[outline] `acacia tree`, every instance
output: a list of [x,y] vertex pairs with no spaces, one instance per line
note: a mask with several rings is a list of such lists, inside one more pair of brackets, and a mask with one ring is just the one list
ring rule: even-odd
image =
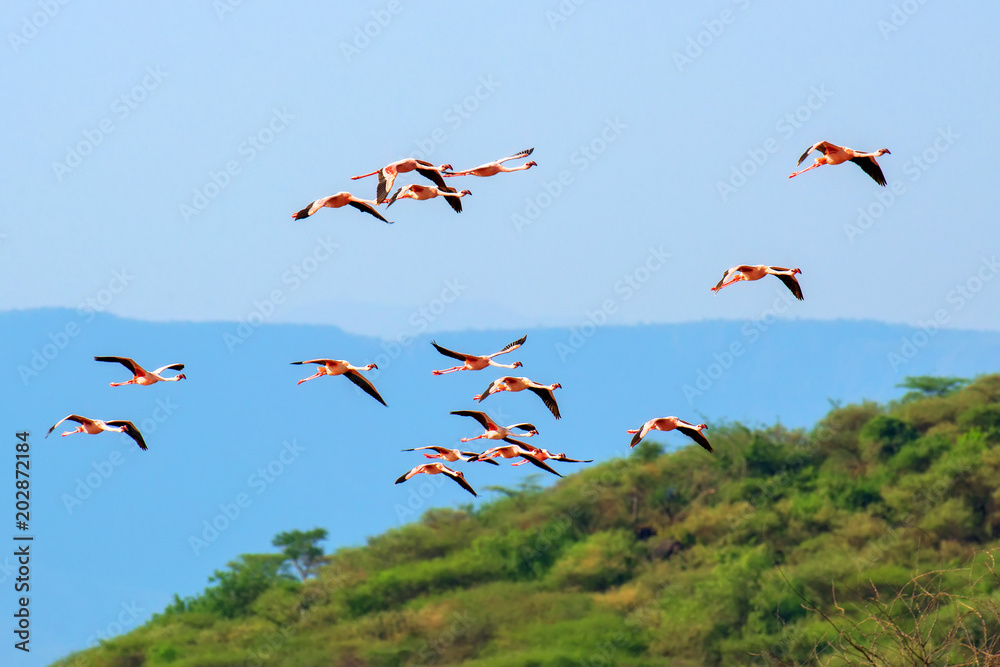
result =
[[964,378],[954,377],[914,376],[904,377],[904,381],[895,386],[912,390],[903,397],[904,401],[925,397],[938,397],[947,395],[967,384],[969,380]]
[[272,545],[281,548],[285,560],[290,562],[303,581],[309,576],[315,573],[315,569],[322,563],[324,556],[323,549],[317,543],[327,540],[328,532],[325,528],[316,528],[309,531],[294,530],[280,533],[272,540]]

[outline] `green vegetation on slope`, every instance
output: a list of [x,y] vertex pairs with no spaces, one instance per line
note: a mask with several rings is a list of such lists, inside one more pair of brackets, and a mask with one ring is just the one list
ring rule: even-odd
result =
[[475,508],[430,510],[418,521],[322,559],[315,546],[326,532],[284,533],[274,540],[285,553],[241,556],[198,597],[179,601],[139,629],[58,663],[94,667],[136,665],[210,666],[215,665],[532,665],[961,664],[996,650],[1000,627],[1000,579],[994,573],[992,551],[1000,545],[1000,374],[965,383],[953,379],[909,378],[905,399],[886,407],[871,403],[834,408],[811,432],[749,428],[736,424],[711,428],[714,456],[695,446],[668,455],[647,440],[628,457],[585,468],[545,490],[529,485]]

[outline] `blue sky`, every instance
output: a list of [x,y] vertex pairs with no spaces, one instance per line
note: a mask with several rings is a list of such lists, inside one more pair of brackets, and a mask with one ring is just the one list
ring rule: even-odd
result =
[[[746,286],[713,299],[707,289],[734,263],[800,266],[806,299],[793,313],[800,318],[865,318],[914,325],[955,304],[957,291],[980,272],[993,278],[1000,231],[985,218],[980,196],[992,187],[988,147],[995,137],[997,45],[988,32],[1000,9],[924,3],[843,2],[833,8],[716,1],[681,8],[646,2],[628,11],[596,4],[426,6],[375,2],[334,9],[319,2],[271,6],[222,0],[177,7],[65,4],[38,29],[38,2],[7,3],[5,63],[0,79],[13,101],[0,110],[5,125],[0,280],[4,308],[78,305],[97,298],[120,271],[131,277],[126,288],[97,304],[114,314],[154,320],[237,320],[260,315],[269,321],[323,323],[386,338],[408,332],[409,320],[452,283],[462,287],[458,301],[426,321],[429,330],[579,324],[658,250],[671,256],[612,317],[614,324],[750,317],[763,306],[761,291]],[[459,216],[441,202],[401,202],[390,209],[391,228],[351,209],[325,211],[294,224],[290,215],[311,200],[344,189],[372,197],[376,179],[349,179],[414,153],[464,169],[533,146],[537,169],[485,179],[454,179],[474,193]],[[893,153],[880,159],[891,187],[882,190],[854,166],[828,167],[788,180],[802,150],[822,138],[867,151],[887,146]],[[994,295],[952,309],[947,326],[996,330]],[[276,289],[285,299],[272,310],[265,303]]]
[[[52,546],[79,559],[69,568],[50,550],[48,562],[52,603],[77,586],[64,614],[45,617],[51,657],[85,643],[95,628],[88,613],[95,603],[102,628],[114,621],[119,604],[141,600],[148,616],[171,592],[195,593],[213,570],[243,551],[268,549],[270,537],[293,526],[334,528],[338,507],[351,506],[354,489],[324,489],[320,511],[298,493],[323,483],[310,478],[269,494],[261,517],[228,531],[204,558],[191,558],[185,539],[218,505],[245,488],[249,473],[277,457],[285,430],[313,451],[364,436],[364,430],[338,431],[336,417],[382,419],[381,405],[362,405],[362,412],[328,415],[319,436],[313,430],[268,427],[266,437],[240,416],[250,403],[259,415],[271,404],[253,374],[265,365],[273,382],[289,382],[278,403],[303,421],[338,393],[336,378],[295,388],[289,360],[331,354],[362,363],[399,349],[408,363],[382,369],[394,408],[415,400],[403,415],[435,414],[421,427],[449,442],[468,433],[447,410],[468,408],[397,374],[411,367],[425,370],[428,337],[473,351],[497,349],[522,332],[550,327],[544,338],[533,335],[524,349],[536,380],[564,382],[568,412],[559,442],[572,457],[591,427],[569,416],[588,414],[601,433],[615,434],[657,414],[659,409],[702,416],[805,425],[822,413],[826,398],[892,397],[894,383],[915,372],[966,374],[993,369],[978,346],[950,351],[940,329],[1000,330],[997,308],[1000,233],[983,195],[992,192],[1000,7],[947,5],[939,2],[845,2],[775,6],[753,0],[621,6],[572,1],[418,6],[404,0],[350,4],[213,1],[178,6],[8,1],[1,11],[0,312],[58,306],[69,309],[9,320],[29,327],[5,334],[3,425],[12,431],[27,421],[38,434],[70,411],[151,415],[171,395],[189,416],[165,421],[156,449],[184,453],[132,476],[117,475],[77,514],[69,513],[58,498],[112,454],[95,437],[69,459],[45,458]],[[453,180],[472,194],[457,216],[441,201],[401,201],[385,212],[391,227],[352,209],[325,210],[302,222],[290,216],[306,203],[341,190],[373,197],[376,179],[349,180],[411,154],[462,170],[533,146],[537,167],[524,172]],[[769,368],[767,355],[795,351],[774,342],[784,320],[869,320],[914,326],[865,344],[865,363],[849,361],[853,340],[842,340],[835,351],[847,374],[828,387],[789,360],[780,380],[810,399],[738,402],[729,383]],[[617,326],[721,320],[733,321],[689,359],[673,337],[663,358],[646,362],[641,405],[624,399],[605,414],[594,396],[581,396],[582,361],[632,363],[636,340],[657,343],[638,327],[637,340]],[[190,384],[205,371],[240,368],[208,385],[154,387],[155,393],[114,393],[90,358],[96,354],[136,355],[149,362],[193,364]],[[891,149],[880,161],[890,187],[880,188],[856,166],[822,167],[789,181],[801,151],[821,138],[862,150]],[[791,304],[775,280],[708,292],[728,266],[748,262],[800,267],[805,301]],[[397,523],[390,495],[337,534],[345,545]],[[682,392],[739,342],[750,350],[699,398]],[[176,329],[144,329],[103,315],[161,322],[220,322],[183,338]],[[330,324],[365,340],[308,328],[310,345],[265,324]],[[381,423],[371,442],[384,452],[432,441],[397,443],[393,418]],[[35,351],[69,340],[39,376],[24,380]],[[501,403],[522,408],[512,419],[545,419],[523,395]],[[491,377],[444,378],[447,386],[480,392]],[[182,463],[212,451],[208,467],[186,478]],[[228,421],[198,430],[216,399]],[[380,461],[379,476],[413,463],[408,459]],[[197,489],[174,517],[170,512],[175,494]],[[284,518],[305,506],[307,525],[288,526]],[[326,335],[348,350],[315,350]],[[67,382],[95,383],[82,397]],[[643,361],[616,370],[623,382]],[[465,502],[458,493],[439,496],[442,504]],[[129,506],[144,488],[152,495],[137,507]],[[71,439],[44,442],[67,452]],[[583,458],[604,451],[589,440]],[[134,542],[103,533],[110,525]]]

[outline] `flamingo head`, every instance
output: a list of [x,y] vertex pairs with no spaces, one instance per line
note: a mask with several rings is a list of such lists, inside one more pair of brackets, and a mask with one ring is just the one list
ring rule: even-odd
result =
[[552,390],[562,388],[562,386],[560,383],[556,383],[552,385]]
[[793,275],[802,273],[800,269],[799,268],[795,268],[791,271]]
[[451,171],[453,168],[451,164],[442,164],[444,165],[440,165],[439,170],[444,170]]
[[534,161],[528,161],[525,166],[528,167],[538,166],[536,165],[538,164]]
[[365,368],[365,370],[369,370],[378,369],[378,366],[374,363],[369,363]]
[[521,367],[523,366],[522,362],[518,361],[516,361],[513,363],[513,367],[516,368]]
[[879,149],[878,153],[879,155],[886,154],[891,154],[891,152],[886,148],[881,148],[883,149]]
[[459,193],[463,196],[465,195],[469,195],[473,194],[468,190],[464,190]]
[[703,423],[698,425],[695,428],[699,430],[699,431],[703,430],[707,430],[707,424]]
[[179,380],[183,380],[187,379],[185,374],[182,373],[177,375],[177,379]]

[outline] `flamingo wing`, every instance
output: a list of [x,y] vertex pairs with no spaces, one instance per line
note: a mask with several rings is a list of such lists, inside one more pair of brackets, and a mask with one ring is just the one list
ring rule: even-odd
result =
[[437,351],[443,355],[458,360],[465,362],[470,356],[458,353],[438,345],[435,341],[431,341],[432,346],[434,346]]
[[135,375],[141,375],[146,372],[133,359],[129,358],[109,356],[95,356],[94,361],[120,363]]
[[652,427],[654,421],[646,421],[634,435],[632,439],[630,444],[630,448],[634,447],[648,434]]
[[452,411],[450,414],[461,416],[465,416],[474,418],[484,428],[489,431],[493,431],[498,430],[497,424],[491,420],[486,413],[479,411],[459,410],[461,411]]
[[417,173],[433,182],[438,188],[443,188],[447,187],[444,180],[439,172],[435,170],[418,167],[416,169]]
[[382,221],[388,224],[392,224],[392,222],[383,217],[375,208],[365,202],[357,201],[348,201],[349,205],[359,210],[370,214]]
[[461,476],[460,476],[454,471],[449,468],[444,467],[443,473],[471,493],[474,497],[478,497],[478,495],[468,482]]
[[474,462],[479,461],[499,466],[499,463],[494,460],[490,458],[484,459],[479,458],[481,454],[476,452],[467,452],[463,451],[461,454],[468,457],[470,462]]
[[540,397],[556,419],[560,419],[561,417],[560,412],[552,391],[548,389],[539,387],[529,387],[527,388]]
[[357,371],[351,370],[344,374],[349,380],[383,405],[387,407],[387,405],[373,385],[368,379],[364,377]]
[[542,461],[536,458],[529,452],[525,451],[520,453],[520,456],[532,464],[557,476],[562,477],[562,475]]
[[55,423],[48,431],[45,437],[47,438],[55,428],[65,421],[72,421],[82,425],[93,424],[93,420],[75,414],[71,414]]
[[826,141],[820,141],[808,148],[800,157],[796,165],[800,165],[812,151],[817,150],[821,152],[825,155],[834,146]]
[[382,169],[378,172],[377,196],[376,201],[379,205],[385,200],[394,183],[397,173],[394,167],[389,166]]
[[[392,205],[397,199],[402,192],[403,188],[399,188],[388,200],[387,207]],[[378,203],[382,203],[380,200]]]
[[795,275],[781,274],[775,274],[793,294],[798,300],[803,300],[804,298],[800,285],[794,276]]
[[524,343],[526,339],[526,335],[515,341],[510,343],[503,348],[498,352],[490,356],[496,356],[507,353],[513,351],[517,349]]
[[526,157],[532,154],[534,147],[518,152],[511,156],[497,160],[498,163],[502,163],[511,160]]
[[338,360],[326,359],[313,359],[307,360],[293,362],[289,362],[293,365],[313,364],[328,365],[336,364]]
[[181,363],[172,364],[166,365],[157,369],[151,373],[155,375],[159,375],[163,372],[167,370],[173,370],[180,371],[184,369],[185,365]]
[[883,187],[886,186],[886,181],[883,173],[880,167],[874,158],[870,157],[861,157],[857,158],[852,158],[851,161],[856,164],[878,184]]
[[491,392],[494,388],[496,386],[501,382],[503,378],[500,378],[493,381],[488,385],[487,390],[480,395],[478,402],[482,402]]
[[107,425],[112,426],[124,427],[123,432],[134,440],[141,450],[147,451],[147,446],[140,432],[131,421],[119,420],[105,422]]
[[706,437],[697,429],[685,426],[677,426],[676,430],[688,436],[709,452],[714,452],[714,451]]
[[[445,196],[444,198],[450,206],[454,209],[456,213],[462,213],[462,208],[461,197],[455,196]],[[457,188],[444,187],[438,189],[448,193],[457,193]]]

